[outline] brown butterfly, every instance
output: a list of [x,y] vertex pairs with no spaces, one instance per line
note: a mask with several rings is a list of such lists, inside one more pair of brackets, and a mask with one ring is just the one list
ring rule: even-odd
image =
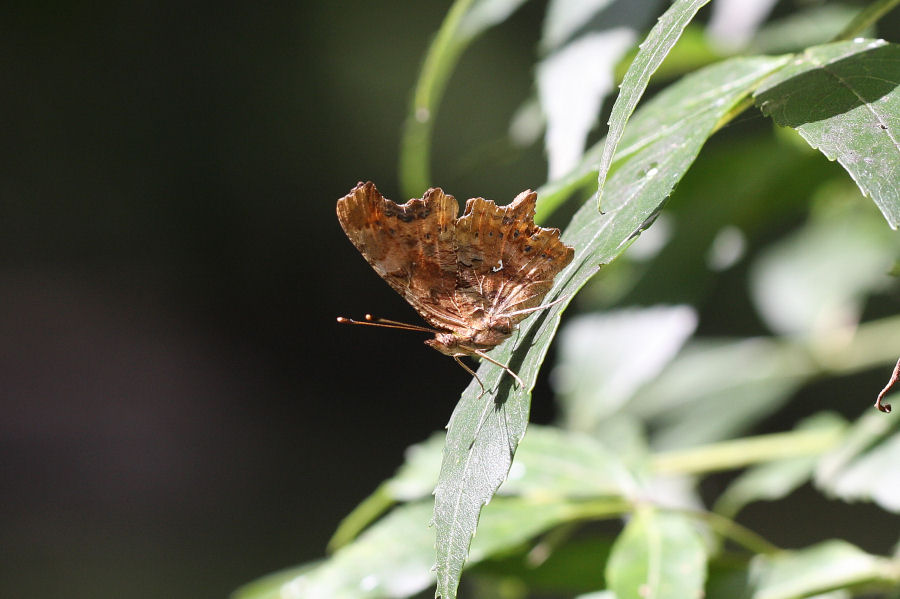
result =
[[533,222],[537,196],[530,190],[522,192],[508,206],[500,207],[482,198],[468,199],[463,216],[457,218],[458,206],[456,199],[437,188],[429,189],[422,198],[399,205],[383,197],[372,182],[358,184],[351,192],[337,202],[337,216],[347,236],[379,275],[417,310],[432,328],[366,316],[365,322],[339,317],[338,322],[379,326],[435,333],[426,344],[453,358],[472,375],[476,374],[460,360],[461,356],[477,356],[504,368],[522,386],[522,381],[509,367],[494,360],[485,353],[512,335],[517,324],[529,314],[553,304],[541,305],[557,274],[573,260],[575,250],[560,241],[559,230],[537,227]]

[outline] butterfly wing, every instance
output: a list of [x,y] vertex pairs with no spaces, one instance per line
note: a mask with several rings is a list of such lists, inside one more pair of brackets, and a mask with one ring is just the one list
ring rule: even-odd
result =
[[379,275],[395,290],[402,295],[427,322],[436,328],[457,331],[465,330],[467,324],[451,301],[456,287],[457,265],[455,230],[458,205],[456,200],[439,189],[429,189],[422,198],[399,205],[383,197],[372,182],[358,184],[351,192],[337,202],[337,217],[347,236]]
[[491,201],[478,198],[468,200],[463,216],[458,219],[456,229],[458,270],[457,277],[456,302],[464,316],[473,320],[482,319],[488,326],[499,319],[515,324],[525,318],[527,314],[507,314],[539,306],[552,285],[555,276],[573,260],[575,250],[560,241],[559,230],[537,227],[533,222],[537,196],[531,190],[520,193],[508,206],[498,207]]

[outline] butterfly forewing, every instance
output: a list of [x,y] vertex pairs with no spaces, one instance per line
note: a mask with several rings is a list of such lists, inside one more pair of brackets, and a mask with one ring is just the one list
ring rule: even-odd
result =
[[428,343],[450,355],[461,355],[491,348],[509,336],[514,325],[527,316],[530,308],[536,308],[552,286],[553,279],[574,257],[574,249],[560,242],[558,230],[537,227],[533,221],[537,195],[531,191],[522,192],[509,206],[499,207],[490,201],[480,198],[468,200],[464,215],[457,219],[457,201],[439,189],[431,189],[421,198],[399,205],[382,197],[372,183],[361,183],[337,203],[338,218],[348,237],[378,273],[416,309],[428,323],[437,329],[452,332],[452,337]]
[[372,182],[359,184],[337,203],[337,216],[347,236],[378,274],[410,303],[430,325],[447,330],[464,330],[466,322],[451,301],[456,285],[457,264],[455,230],[458,205],[456,200],[439,189],[429,190],[422,199],[414,199],[401,206],[384,198]]

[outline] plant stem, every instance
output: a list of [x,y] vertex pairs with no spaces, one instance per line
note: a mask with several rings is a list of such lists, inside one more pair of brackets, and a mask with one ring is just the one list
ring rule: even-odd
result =
[[376,490],[353,509],[347,516],[343,518],[328,544],[328,551],[332,553],[343,546],[349,543],[365,528],[393,505],[395,501],[389,492],[387,483],[383,482]]
[[459,36],[459,26],[474,0],[455,0],[427,52],[413,96],[410,111],[405,124],[401,143],[399,173],[402,191],[405,197],[417,197],[430,185],[430,149],[434,118],[437,106],[453,66],[461,52],[470,40]]
[[900,0],[876,0],[860,12],[832,41],[843,41],[851,39],[863,32],[872,25],[885,14],[900,4]]
[[837,429],[810,431],[797,431],[765,435],[718,443],[682,450],[660,453],[653,458],[653,466],[657,472],[671,474],[696,474],[741,468],[752,464],[786,458],[814,455],[821,453],[833,447],[842,437],[842,431]]
[[772,554],[781,551],[781,549],[757,533],[728,518],[712,512],[685,510],[684,514],[703,520],[716,532],[721,536],[729,539],[756,554]]

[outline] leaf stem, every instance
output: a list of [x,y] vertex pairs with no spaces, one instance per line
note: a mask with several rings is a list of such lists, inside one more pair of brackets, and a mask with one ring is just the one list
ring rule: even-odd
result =
[[327,549],[331,553],[349,543],[364,529],[372,522],[389,509],[395,502],[388,490],[388,480],[377,486],[375,491],[354,508],[347,516],[343,518],[328,544]]
[[900,4],[900,0],[877,0],[870,4],[858,14],[851,21],[832,41],[845,41],[854,38],[876,22],[885,14]]
[[405,123],[400,150],[399,178],[403,194],[407,197],[417,197],[428,187],[431,179],[430,170],[430,149],[435,113],[453,66],[470,39],[458,35],[461,21],[475,0],[455,0],[427,52],[413,95],[410,110]]
[[683,514],[705,521],[713,531],[717,532],[721,537],[727,538],[755,554],[773,554],[781,551],[781,549],[757,533],[727,517],[712,512],[693,510],[680,510]]
[[[778,553],[781,549],[757,533],[722,515],[700,510],[680,509],[674,509],[663,506],[657,504],[656,509],[685,514],[690,517],[705,521],[711,529],[723,537],[731,540],[753,553],[762,554]],[[589,501],[573,505],[571,515],[578,519],[595,520],[621,516],[635,512],[638,508],[639,504],[619,498],[608,498],[601,500]],[[563,535],[569,534],[572,530],[564,529]]]
[[752,464],[786,458],[819,454],[835,446],[841,437],[841,431],[837,429],[808,431],[805,430],[770,434],[661,453],[654,457],[653,464],[655,470],[662,473],[695,474],[741,468]]

